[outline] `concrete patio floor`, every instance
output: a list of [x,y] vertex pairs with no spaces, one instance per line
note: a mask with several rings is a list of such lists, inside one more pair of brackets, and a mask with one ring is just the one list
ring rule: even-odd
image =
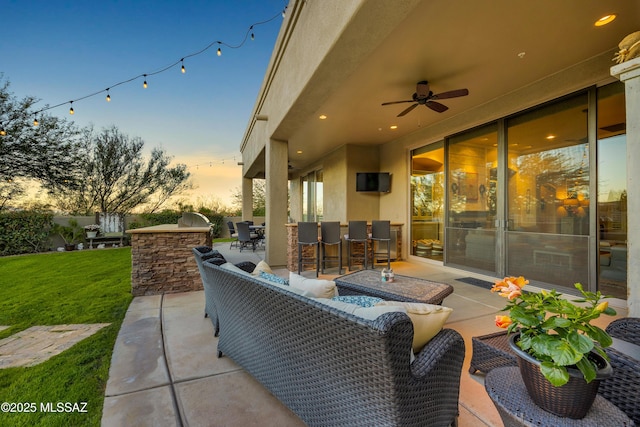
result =
[[[303,422],[240,367],[228,358],[217,358],[217,339],[213,335],[212,321],[204,317],[204,293],[195,292],[136,297],[130,305],[115,345],[105,396],[102,423],[105,427],[129,425],[148,426],[304,426]],[[464,277],[473,277],[492,282],[493,278],[424,262],[401,262],[393,262],[392,267],[397,274],[408,275],[451,284],[455,292],[444,300],[443,305],[454,309],[445,327],[457,330],[465,338],[466,352],[461,378],[459,427],[503,426],[495,408],[484,389],[483,375],[468,374],[472,337],[498,331],[494,324],[494,316],[504,305],[504,299],[480,287],[455,280]],[[231,262],[250,261],[258,262],[265,253],[259,249],[255,252],[230,249],[228,243],[214,246]],[[625,301],[614,300],[610,302],[618,312],[618,318],[626,314]],[[614,318],[601,318],[596,323],[603,327]]]

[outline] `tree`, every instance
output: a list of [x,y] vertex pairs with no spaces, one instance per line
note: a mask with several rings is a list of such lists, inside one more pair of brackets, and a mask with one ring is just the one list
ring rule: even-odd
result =
[[183,163],[170,168],[171,157],[167,156],[163,150],[156,148],[152,149],[149,159],[145,161],[143,154],[144,141],[137,137],[131,138],[123,134],[114,126],[97,134],[90,128],[85,129],[83,134],[84,154],[82,185],[65,189],[63,192],[51,191],[50,195],[57,201],[59,207],[70,213],[89,215],[96,211],[125,214],[142,205],[147,205],[147,212],[153,212],[163,205],[169,198],[191,188],[189,180],[190,174]]
[[[266,181],[261,179],[253,179],[253,189],[252,210],[254,216],[264,216],[266,212]],[[234,201],[234,205],[240,212],[242,209],[242,191],[239,187],[235,191],[232,195]]]
[[[21,193],[20,179],[36,179],[49,189],[62,185],[67,188],[75,186],[78,182],[80,166],[78,131],[74,125],[61,119],[41,113],[37,115],[33,110],[33,106],[38,100],[29,96],[19,100],[9,91],[10,84],[0,75],[0,181],[4,182],[3,195],[13,196]],[[37,118],[38,126],[34,126],[34,118]]]

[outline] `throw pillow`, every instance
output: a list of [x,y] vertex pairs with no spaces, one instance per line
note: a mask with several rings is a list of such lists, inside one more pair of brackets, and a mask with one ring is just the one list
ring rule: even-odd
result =
[[246,276],[247,275],[249,275],[249,273],[243,270],[233,264],[233,263],[227,262],[219,266],[230,271],[236,272]]
[[327,280],[306,278],[290,271],[289,280],[289,286],[308,291],[315,297],[320,298],[331,298],[337,295],[337,288],[335,282]]
[[358,307],[353,313],[354,315],[370,320],[374,320],[381,315],[385,313],[392,312],[406,312],[403,307],[395,306],[374,306],[370,307]]
[[263,278],[271,282],[276,283],[287,286],[289,285],[289,281],[288,280],[274,274],[268,273],[264,271],[259,272],[259,277]]
[[376,297],[360,295],[350,295],[348,296],[338,296],[331,298],[335,301],[341,301],[347,303],[354,304],[363,307],[372,307],[379,303],[384,300],[383,299]]
[[329,299],[325,298],[314,298],[318,301],[326,305],[368,320],[374,320],[381,315],[388,312],[406,312],[405,308],[398,306],[379,306],[365,307],[351,303],[346,302],[336,298]]
[[438,305],[415,303],[392,301],[382,301],[376,306],[396,306],[403,307],[412,321],[414,328],[414,336],[412,345],[414,353],[418,353],[433,337],[439,333],[452,311],[452,309]]
[[255,276],[259,276],[261,271],[263,271],[270,274],[274,274],[272,270],[268,264],[263,260],[261,260],[256,266],[252,273],[251,274]]

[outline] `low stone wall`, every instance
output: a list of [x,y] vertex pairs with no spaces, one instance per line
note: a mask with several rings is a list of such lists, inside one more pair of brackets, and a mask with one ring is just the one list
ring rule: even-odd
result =
[[132,294],[136,296],[202,290],[202,281],[192,251],[193,247],[201,245],[211,246],[211,235],[208,227],[179,227],[173,224],[168,224],[131,230],[127,231],[131,236],[132,268]]

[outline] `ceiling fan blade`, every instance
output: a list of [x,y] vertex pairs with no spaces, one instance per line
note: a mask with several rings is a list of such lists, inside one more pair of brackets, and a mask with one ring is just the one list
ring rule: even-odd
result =
[[417,83],[416,88],[416,93],[418,97],[426,97],[429,95],[430,91],[428,82],[425,80],[426,81],[421,81]]
[[381,104],[382,106],[396,104],[401,103],[416,102],[413,100],[405,100],[401,101],[387,102]]
[[449,91],[433,95],[432,99],[445,99],[459,97],[468,95],[469,93],[468,89],[464,88],[466,89],[461,89]]
[[440,103],[433,101],[429,101],[424,105],[429,108],[437,112],[441,113],[449,109],[448,108],[448,107]]
[[397,117],[401,117],[405,115],[411,111],[419,105],[420,104],[416,103],[415,104],[409,107],[403,111],[399,114],[398,113]]

